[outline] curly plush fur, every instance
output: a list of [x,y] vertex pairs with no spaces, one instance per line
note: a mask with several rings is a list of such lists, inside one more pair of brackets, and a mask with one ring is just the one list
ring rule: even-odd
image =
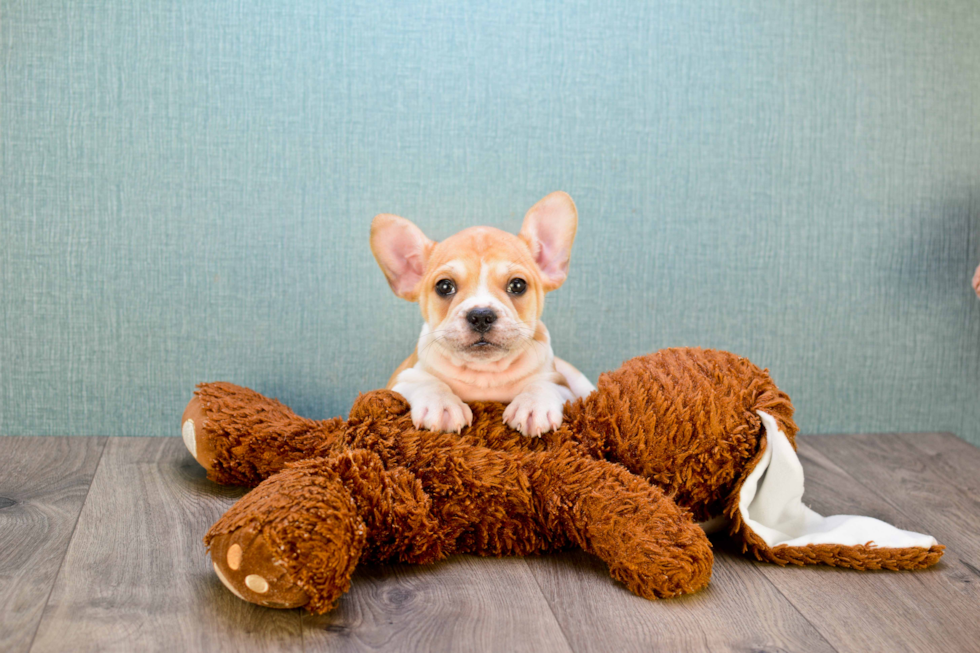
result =
[[742,483],[758,460],[765,434],[758,412],[768,412],[793,444],[797,431],[789,398],[775,386],[768,373],[732,353],[694,349],[671,349],[632,359],[599,379],[597,392],[567,405],[562,428],[536,439],[526,438],[502,424],[502,404],[473,403],[473,425],[458,435],[415,430],[405,400],[391,391],[375,391],[358,397],[347,421],[302,419],[277,401],[228,383],[201,384],[184,414],[185,440],[213,481],[257,487],[212,526],[206,537],[217,573],[231,590],[246,600],[272,607],[305,607],[314,612],[327,612],[349,587],[351,574],[360,561],[432,562],[458,552],[489,556],[520,555],[576,546],[605,560],[612,575],[638,595],[653,599],[694,592],[708,583],[713,559],[709,541],[696,522],[726,514],[732,535],[759,558],[782,564],[826,564],[865,568],[916,568],[934,564],[943,549],[880,549],[826,545],[806,548],[768,547],[740,518],[737,496]]

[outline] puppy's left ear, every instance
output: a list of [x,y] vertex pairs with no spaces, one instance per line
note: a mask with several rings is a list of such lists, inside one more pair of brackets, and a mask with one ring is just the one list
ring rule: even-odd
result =
[[548,195],[532,207],[525,216],[522,227],[518,235],[528,246],[537,265],[541,272],[546,292],[554,290],[563,284],[567,276],[572,246],[577,228],[577,210],[570,196],[566,193],[559,191]]

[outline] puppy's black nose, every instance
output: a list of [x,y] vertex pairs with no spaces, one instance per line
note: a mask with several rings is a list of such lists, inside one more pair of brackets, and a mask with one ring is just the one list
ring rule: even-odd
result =
[[470,324],[472,329],[480,333],[485,333],[489,331],[497,318],[496,314],[492,309],[486,308],[474,308],[467,313],[466,319]]

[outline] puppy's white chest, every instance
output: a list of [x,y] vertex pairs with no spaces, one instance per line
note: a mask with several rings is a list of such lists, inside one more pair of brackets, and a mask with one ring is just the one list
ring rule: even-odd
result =
[[425,369],[448,385],[456,395],[464,401],[493,401],[509,403],[535,378],[555,374],[554,359],[550,346],[539,343],[533,347],[521,352],[511,360],[500,361],[491,365],[459,365],[450,360],[445,359],[425,361]]
[[519,383],[512,383],[504,385],[484,385],[460,383],[454,379],[446,382],[454,393],[465,402],[482,401],[491,401],[509,403],[520,393],[525,384]]

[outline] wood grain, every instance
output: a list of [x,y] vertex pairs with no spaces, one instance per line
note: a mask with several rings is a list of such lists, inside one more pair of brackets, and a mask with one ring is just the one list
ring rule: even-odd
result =
[[[951,547],[936,568],[912,572],[863,572],[826,568],[795,569],[760,564],[761,571],[797,609],[840,651],[903,651],[975,650],[980,634],[977,624],[979,599],[977,582],[959,560],[961,540],[968,540],[980,515],[980,506],[959,501],[956,477],[941,479],[925,462],[922,456],[900,438],[893,436],[815,436],[800,438],[799,452],[806,474],[805,502],[821,514],[860,514],[876,517],[902,528],[930,533]],[[956,505],[954,516],[945,517],[940,514]],[[973,560],[977,549],[974,544],[967,555]]]
[[980,449],[950,433],[910,433],[908,434],[894,434],[897,438],[915,447],[921,454],[926,466],[934,472],[948,477],[957,488],[972,497],[980,496]]
[[363,568],[354,576],[351,592],[343,598],[336,611],[322,617],[304,616],[304,639],[308,649],[314,645],[319,650],[342,651],[526,651],[531,652],[570,651],[569,645],[523,558],[490,559],[467,556],[456,556],[430,566],[388,565]]
[[112,438],[108,443],[40,625],[32,651],[127,651],[150,650],[203,651],[286,650],[302,647],[300,612],[267,610],[236,599],[215,577],[201,540],[206,528],[244,492],[239,489],[222,488],[207,481],[200,466],[188,455],[180,438]]
[[949,547],[941,564],[916,572],[861,572],[817,567],[783,568],[755,562],[732,550],[725,539],[716,539],[716,561],[711,586],[696,595],[663,601],[639,599],[612,580],[602,562],[578,551],[531,558],[486,559],[462,555],[432,566],[387,565],[361,568],[336,611],[321,617],[255,607],[234,597],[215,578],[201,540],[204,530],[245,491],[213,485],[176,438],[0,438],[3,473],[0,478],[0,651],[174,650],[509,651],[750,650],[819,651],[901,651],[976,650],[980,637],[980,499],[976,469],[980,468],[980,451],[946,433],[868,436],[812,436],[800,438],[800,453],[807,477],[806,502],[819,512],[863,514],[932,534]]
[[15,653],[28,650],[35,633],[103,450],[107,438],[52,438],[0,437],[0,569],[0,651]]
[[649,601],[634,595],[610,578],[606,566],[599,560],[580,551],[527,559],[529,565],[575,651],[804,651],[834,651],[804,616],[786,602],[750,560],[717,549],[711,585],[696,594],[667,600]]

